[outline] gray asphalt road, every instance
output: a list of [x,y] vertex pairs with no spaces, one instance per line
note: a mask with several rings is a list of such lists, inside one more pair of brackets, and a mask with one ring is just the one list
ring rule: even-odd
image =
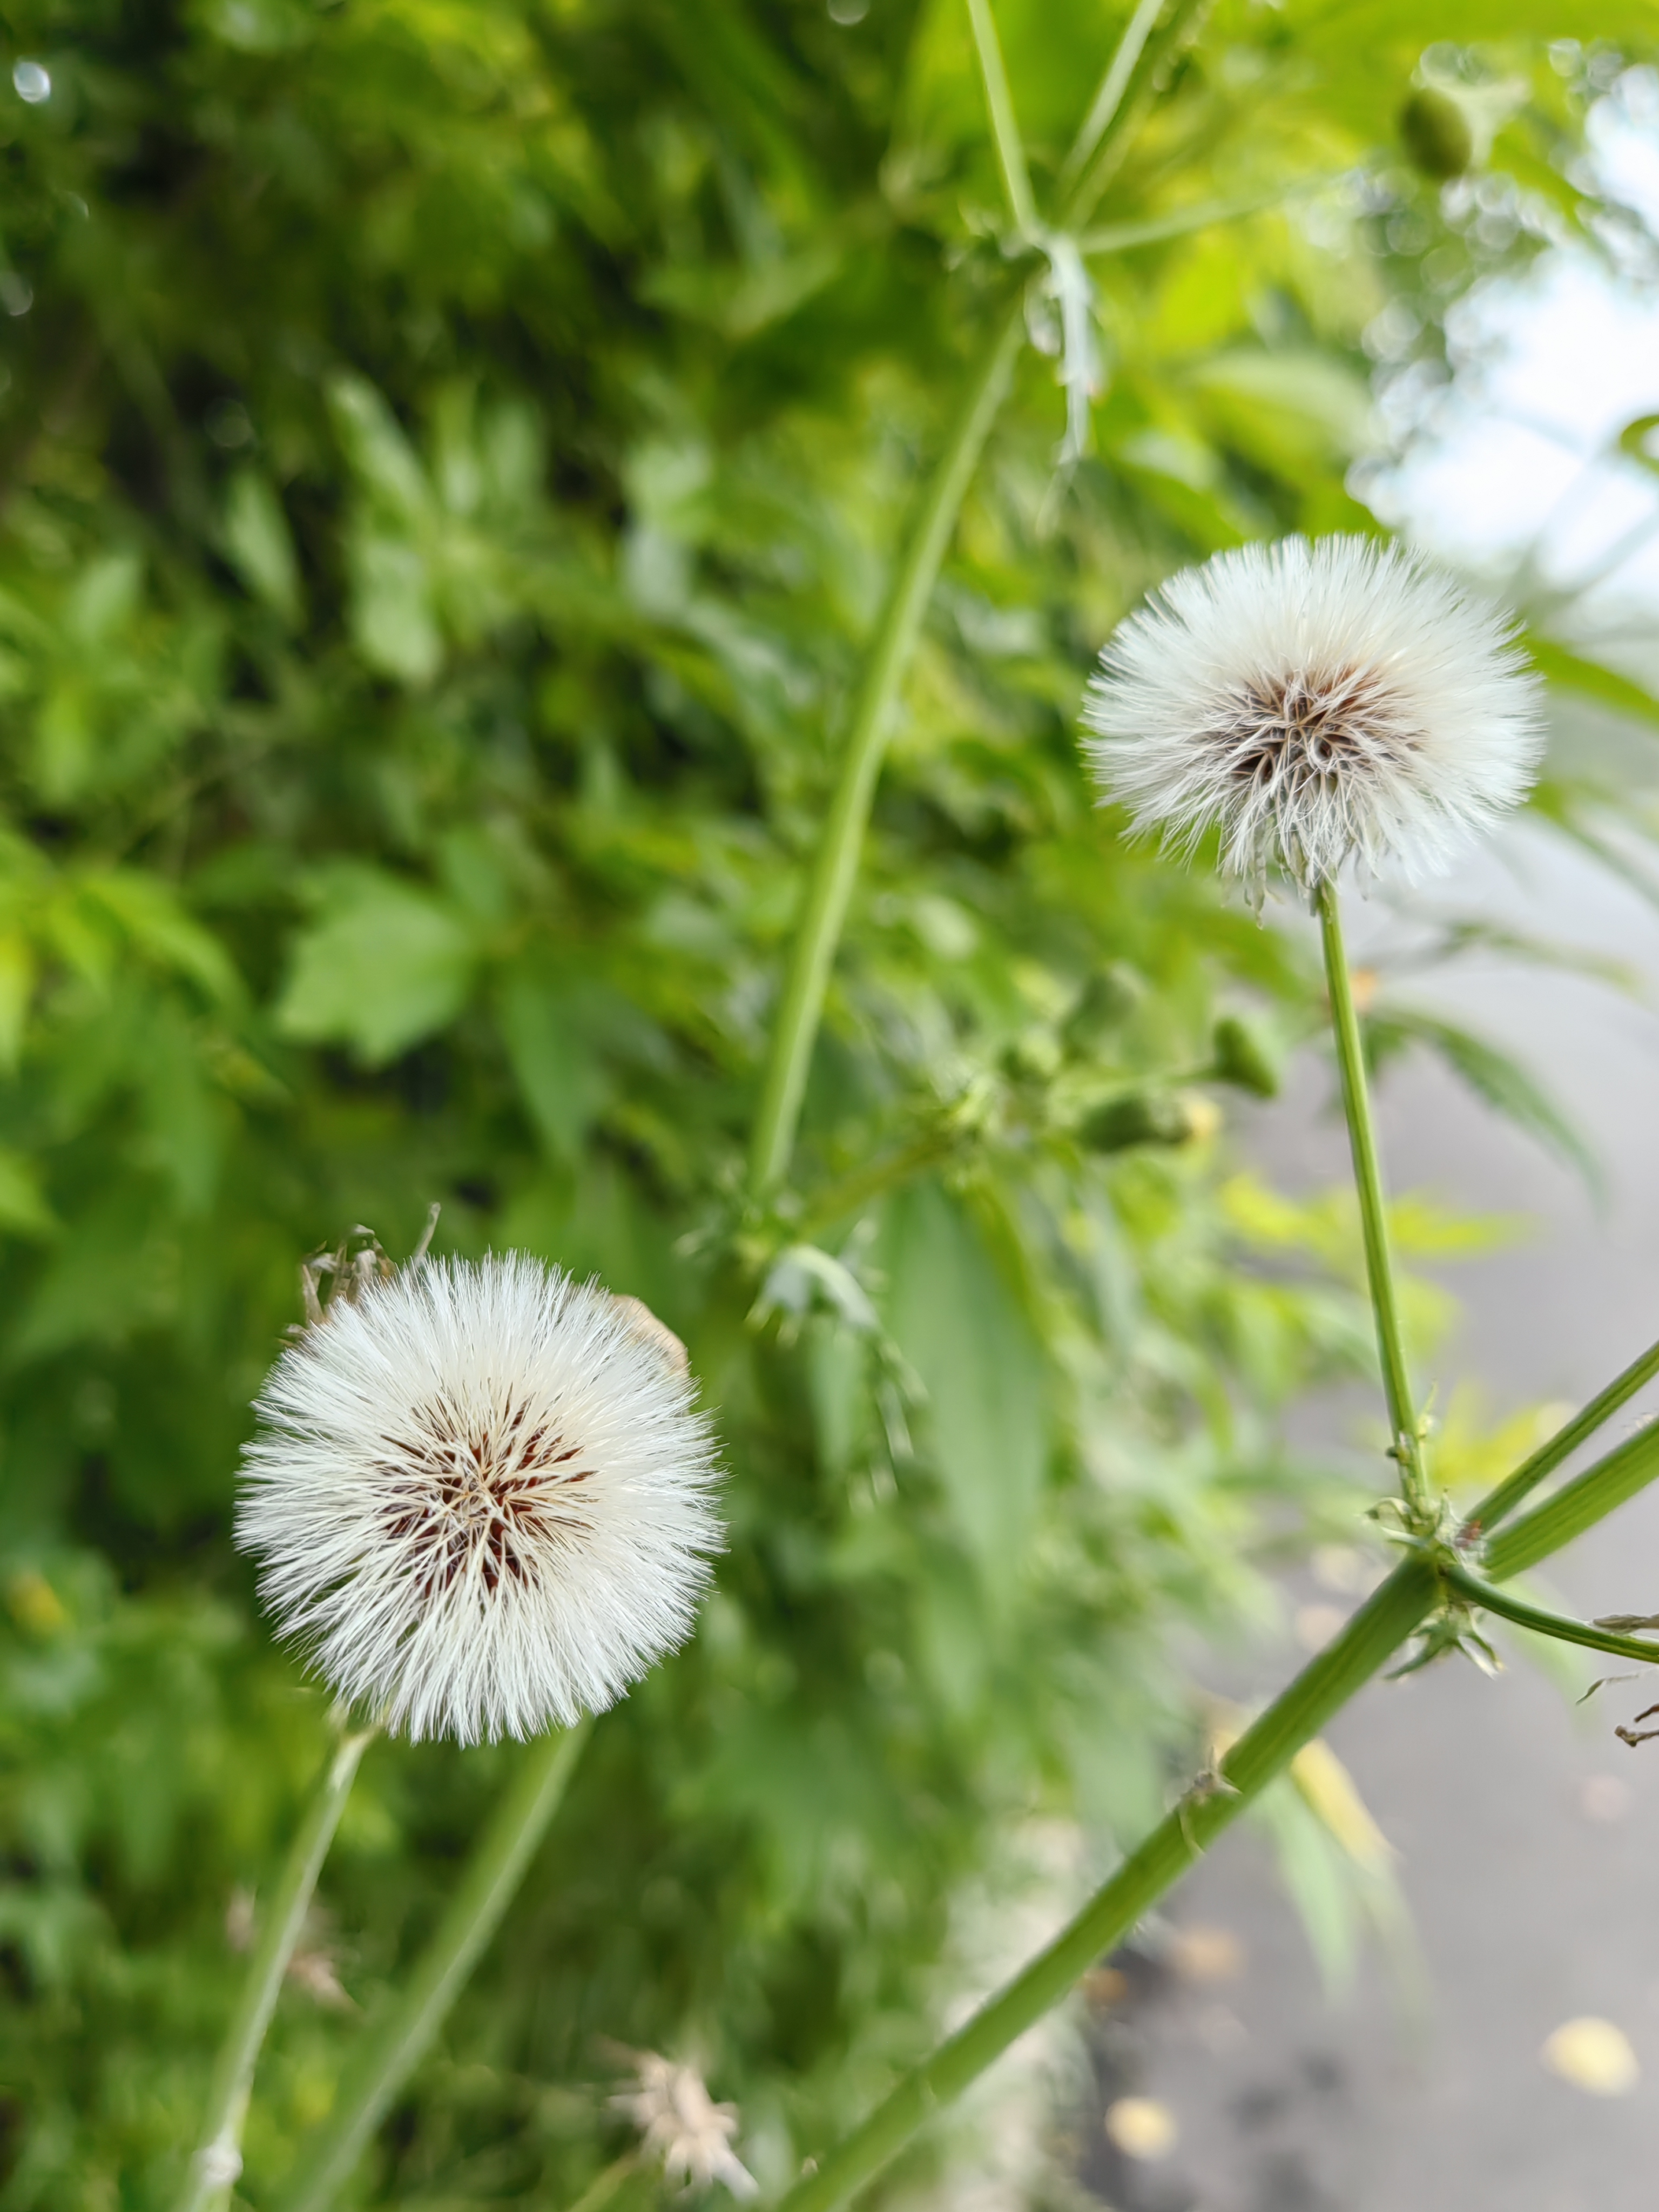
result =
[[[1659,2198],[1659,1742],[1632,1752],[1611,1731],[1648,1700],[1632,1681],[1575,1708],[1559,1686],[1521,1659],[1493,1682],[1457,1661],[1398,1686],[1376,1685],[1340,1719],[1331,1737],[1395,1848],[1425,1967],[1427,2008],[1413,2024],[1373,1959],[1344,2002],[1328,1996],[1260,1836],[1234,1832],[1186,1885],[1171,1912],[1203,1974],[1170,1977],[1132,2010],[1133,2033],[1103,2028],[1117,2093],[1137,2090],[1168,2108],[1176,2141],[1157,2160],[1123,2159],[1097,2142],[1085,2147],[1090,2181],[1127,2212],[1646,2212]],[[1522,1053],[1578,1117],[1608,1168],[1609,1197],[1599,1212],[1570,1175],[1428,1066],[1404,1069],[1387,1084],[1381,1113],[1392,1185],[1435,1187],[1465,1203],[1534,1218],[1528,1241],[1449,1273],[1468,1310],[1442,1379],[1475,1375],[1499,1410],[1547,1398],[1584,1399],[1659,1331],[1659,915],[1560,846],[1520,830],[1434,900],[1631,961],[1649,980],[1641,1004],[1579,979],[1481,961],[1436,981],[1432,996]],[[1555,1591],[1583,1613],[1659,1609],[1659,1496],[1648,1495],[1551,1565]],[[1295,1185],[1342,1173],[1344,1136],[1324,1114],[1326,1078],[1310,1066],[1288,1098],[1255,1119],[1249,1140],[1275,1176]],[[1594,2096],[1548,2070],[1540,2052],[1553,2030],[1583,2014],[1609,2021],[1629,2039],[1641,2075],[1623,2094]],[[1299,1656],[1291,1641],[1261,1662],[1261,1686],[1285,1678]],[[1362,937],[1385,948],[1395,928],[1373,915]]]

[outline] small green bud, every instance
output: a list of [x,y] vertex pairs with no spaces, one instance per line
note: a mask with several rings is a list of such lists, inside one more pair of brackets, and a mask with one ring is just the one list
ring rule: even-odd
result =
[[1092,974],[1064,1024],[1063,1034],[1067,1048],[1076,1057],[1086,1057],[1137,1010],[1146,993],[1142,979],[1125,963],[1116,962]]
[[1401,137],[1413,164],[1425,175],[1441,183],[1464,173],[1474,156],[1474,139],[1470,120],[1461,103],[1449,93],[1430,85],[1413,91],[1398,116]]
[[1141,1145],[1175,1146],[1188,1142],[1199,1131],[1188,1101],[1168,1093],[1135,1092],[1108,1099],[1087,1110],[1074,1127],[1076,1138],[1087,1150],[1112,1153]]
[[1237,1015],[1225,1015],[1216,1022],[1212,1036],[1212,1060],[1211,1073],[1214,1079],[1225,1082],[1260,1097],[1275,1097],[1282,1086],[1282,1072],[1278,1055],[1261,1028]]
[[1004,1073],[1015,1082],[1040,1085],[1051,1081],[1058,1071],[1060,1057],[1059,1044],[1051,1031],[1035,1028],[1007,1042],[999,1057]]

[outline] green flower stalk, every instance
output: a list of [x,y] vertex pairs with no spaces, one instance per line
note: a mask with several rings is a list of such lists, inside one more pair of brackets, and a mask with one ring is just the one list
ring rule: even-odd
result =
[[318,1879],[351,1789],[362,1756],[377,1731],[372,1729],[343,1734],[325,1767],[264,1912],[243,1988],[216,2063],[201,2138],[193,2157],[178,2212],[222,2212],[240,2172],[242,2130],[257,2059],[313,1895]]
[[573,1731],[552,1731],[531,1746],[467,1863],[436,1930],[401,1995],[371,2033],[340,2087],[333,2108],[301,2154],[299,2167],[282,2200],[283,2212],[325,2212],[353,2169],[374,2130],[437,2035],[447,2012],[496,1929],[566,1792],[591,1724],[585,1722]]
[[1382,1182],[1359,1024],[1343,941],[1336,882],[1346,867],[1413,877],[1438,871],[1525,794],[1541,750],[1537,680],[1513,645],[1510,623],[1493,609],[1400,549],[1356,537],[1241,548],[1174,577],[1109,641],[1084,708],[1090,754],[1104,794],[1129,809],[1133,830],[1181,853],[1216,836],[1221,870],[1243,878],[1259,905],[1271,877],[1288,878],[1317,914],[1393,1454],[1399,1462],[1405,1526],[1426,1535],[1438,1514],[1424,1462],[1422,1425],[1409,1379],[1387,1235]]
[[[536,1739],[476,1850],[406,1991],[369,2038],[319,2136],[302,2156],[293,2201],[325,2205],[434,2035],[507,1906],[565,1790],[588,1723],[689,1632],[720,1540],[713,1430],[696,1404],[684,1346],[642,1305],[514,1254],[474,1262],[428,1259],[424,1244],[404,1269],[393,1269],[373,1239],[311,1262],[303,1274],[308,1325],[283,1354],[256,1406],[262,1425],[246,1450],[237,1537],[261,1564],[261,1596],[349,1707],[361,1702],[394,1735]],[[216,2212],[240,2170],[240,2131],[259,2044],[364,1741],[343,1749],[294,1850],[269,1931],[217,2068],[207,2131],[183,2212]]]
[[[1128,806],[1134,829],[1185,851],[1217,835],[1222,869],[1244,877],[1259,904],[1270,875],[1288,878],[1318,915],[1393,1453],[1399,1462],[1406,1558],[1370,1600],[1128,1858],[1054,1942],[787,2194],[782,2212],[828,2212],[875,2175],[938,2107],[958,2095],[1161,1898],[1205,1849],[1417,1630],[1486,1602],[1551,1633],[1571,1628],[1492,1593],[1443,1545],[1403,1346],[1359,1021],[1343,944],[1335,880],[1345,866],[1432,870],[1524,795],[1540,750],[1535,681],[1518,658],[1502,617],[1405,554],[1364,540],[1293,541],[1273,549],[1245,548],[1176,578],[1109,642],[1085,711],[1103,795]],[[1592,1631],[1580,1639],[1631,1653],[1634,1642]]]

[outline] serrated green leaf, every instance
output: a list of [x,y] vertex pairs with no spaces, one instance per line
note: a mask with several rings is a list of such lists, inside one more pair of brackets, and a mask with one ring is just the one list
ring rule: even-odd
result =
[[434,894],[373,869],[356,868],[325,879],[318,917],[298,933],[292,945],[289,976],[274,1012],[278,1029],[297,1040],[348,1042],[368,1065],[382,1064],[447,1024],[465,1005],[471,989],[481,948],[472,930]]

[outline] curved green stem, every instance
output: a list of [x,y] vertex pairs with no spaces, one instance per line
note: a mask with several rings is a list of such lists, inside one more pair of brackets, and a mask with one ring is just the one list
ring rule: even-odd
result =
[[1217,1776],[1203,1777],[1049,1945],[922,2064],[904,2078],[869,2117],[781,2198],[778,2212],[830,2212],[884,2166],[936,2110],[954,2100],[1030,2026],[1063,1996],[1098,1957],[1121,1939],[1216,1838],[1374,1674],[1435,1607],[1439,1581],[1431,1559],[1415,1552],[1400,1565],[1339,1634],[1231,1748]]
[[241,2135],[257,2060],[321,1870],[365,1749],[378,1730],[373,1728],[343,1735],[327,1764],[264,1910],[244,1985],[216,2063],[204,2127],[179,2206],[180,2212],[222,2212],[241,2169]]
[[553,1732],[533,1743],[477,1844],[438,1928],[392,2014],[374,2029],[341,2085],[336,2105],[301,2159],[300,2169],[281,2200],[284,2212],[325,2212],[396,2096],[424,2054],[515,1893],[564,1791],[592,1723],[585,1722],[572,1730]]
[[1340,1080],[1361,1218],[1366,1267],[1390,1428],[1407,1504],[1419,1516],[1428,1510],[1427,1485],[1423,1472],[1416,1413],[1407,1369],[1389,1247],[1379,1156],[1357,1012],[1345,951],[1335,884],[1328,878],[1320,884],[1316,901]]
[[1621,1633],[1556,1614],[1511,1596],[1455,1564],[1445,1562],[1441,1570],[1443,1583],[1468,1602],[1540,1635],[1613,1656],[1659,1665],[1659,1643]]
[[963,497],[1010,379],[1024,332],[1023,304],[1018,297],[1002,308],[995,336],[963,396],[951,434],[918,511],[867,660],[835,791],[791,954],[751,1141],[749,1183],[751,1196],[763,1199],[782,1180],[790,1158],[832,963],[851,897],[892,712]]
[[[750,1198],[763,1200],[781,1182],[787,1170],[832,964],[853,890],[893,708],[963,498],[1018,356],[1024,328],[1023,299],[1017,293],[1001,312],[991,343],[963,396],[949,441],[922,498],[866,662],[834,794],[789,960],[751,1139],[748,1182]],[[1166,0],[1140,0],[1061,177],[1071,183],[1059,220],[1062,228],[1086,221],[1125,149],[1158,68],[1190,33],[1208,0],[1171,0],[1166,21],[1157,27]]]

